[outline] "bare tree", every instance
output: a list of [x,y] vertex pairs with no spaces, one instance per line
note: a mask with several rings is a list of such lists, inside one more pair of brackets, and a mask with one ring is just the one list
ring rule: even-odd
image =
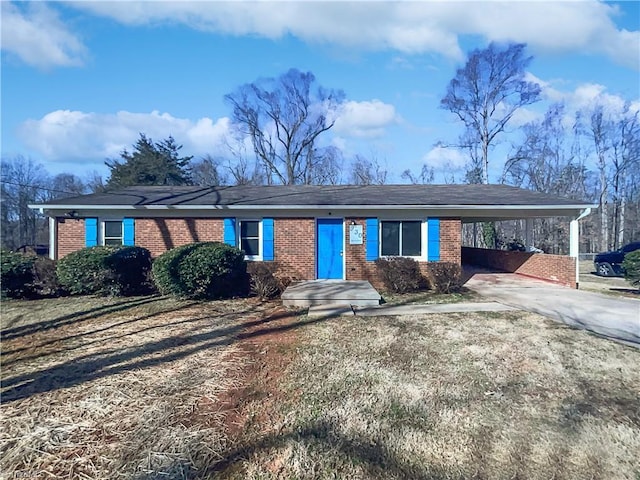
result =
[[307,176],[304,183],[311,184],[322,185],[326,184],[335,185],[341,183],[342,177],[342,170],[343,158],[342,153],[337,147],[329,147],[312,151],[312,158],[307,172]]
[[106,190],[106,186],[103,177],[96,170],[88,174],[85,181],[87,190],[91,193],[101,193]]
[[233,108],[232,118],[235,125],[241,133],[248,136],[251,140],[256,158],[262,163],[268,183],[295,184],[305,183],[309,178],[308,169],[312,168],[315,157],[318,137],[334,126],[334,120],[329,119],[329,114],[335,110],[345,95],[340,91],[324,89],[315,85],[315,76],[310,72],[301,72],[296,69],[292,69],[277,78],[262,79],[252,83],[240,86],[235,92],[225,95],[225,99]]
[[81,178],[74,174],[68,173],[60,173],[52,178],[50,184],[50,195],[51,199],[78,196],[85,194],[89,190],[85,182]]
[[230,176],[230,183],[234,185],[261,185],[265,184],[267,175],[264,165],[255,157],[251,158],[247,152],[247,146],[243,134],[237,130],[224,137],[224,141],[228,155],[224,166]]
[[593,140],[597,157],[597,166],[599,174],[599,194],[598,198],[600,219],[600,250],[609,250],[608,210],[608,197],[607,193],[608,183],[608,167],[607,156],[609,147],[607,141],[607,137],[608,123],[605,118],[603,106],[598,104],[591,116],[591,133]]
[[593,141],[597,157],[597,164],[599,179],[600,245],[601,250],[617,248],[626,242],[627,238],[634,239],[626,234],[628,200],[637,187],[637,178],[631,172],[638,172],[638,166],[640,162],[640,113],[636,110],[632,110],[628,102],[621,112],[607,112],[602,105],[598,105],[591,114],[590,135]]
[[408,181],[413,184],[429,184],[434,182],[435,174],[433,167],[428,167],[425,163],[421,169],[420,174],[416,175],[409,168],[402,172],[401,178]]
[[[561,104],[555,104],[550,107],[541,121],[530,122],[523,127],[524,138],[521,144],[514,146],[514,152],[506,162],[502,179],[507,183],[537,191],[576,198],[584,198],[586,194],[586,169],[583,158],[576,156],[579,151],[575,145],[579,133],[577,129],[565,126],[565,107]],[[568,249],[566,224],[555,219],[538,219],[535,223],[535,235],[540,246],[549,253],[561,253]]]
[[387,183],[387,179],[388,173],[386,169],[381,166],[377,158],[370,160],[360,155],[356,155],[351,166],[350,178],[349,179],[350,183],[356,185],[371,185],[376,184],[381,185]]
[[525,44],[510,44],[503,48],[491,43],[485,50],[472,50],[464,67],[457,70],[456,75],[449,83],[446,94],[441,101],[441,107],[454,113],[465,125],[468,140],[472,142],[471,146],[478,146],[481,154],[482,176],[483,183],[488,183],[489,150],[497,141],[497,137],[501,134],[517,110],[527,105],[537,102],[540,96],[540,86],[536,83],[527,80],[525,70],[533,58],[525,56]]
[[50,177],[41,165],[30,159],[19,155],[11,159],[3,158],[1,162],[2,243],[5,247],[14,248],[24,245],[33,245],[46,240],[46,222],[33,210],[28,207],[29,204],[47,200],[52,192],[49,185]]
[[628,175],[640,161],[640,132],[639,111],[631,112],[628,103],[620,116],[614,123],[612,143],[612,163],[613,227],[613,248],[620,248],[625,243],[625,233],[627,198],[627,191],[631,188],[631,184],[639,181]]
[[201,186],[211,186],[224,185],[228,183],[228,179],[225,173],[221,171],[221,160],[213,157],[211,155],[207,155],[198,160],[192,160],[190,166],[191,178],[194,185]]

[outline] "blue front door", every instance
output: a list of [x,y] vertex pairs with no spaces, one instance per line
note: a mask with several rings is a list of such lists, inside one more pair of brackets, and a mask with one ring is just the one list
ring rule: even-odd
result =
[[343,244],[344,240],[343,223],[343,219],[317,219],[317,279],[343,279]]

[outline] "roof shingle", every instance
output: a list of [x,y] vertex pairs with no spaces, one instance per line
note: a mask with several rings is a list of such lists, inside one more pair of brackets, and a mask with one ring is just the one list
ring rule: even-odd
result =
[[334,205],[338,206],[361,205],[371,206],[416,205],[431,205],[435,206],[454,205],[483,206],[500,205],[529,206],[534,205],[587,205],[585,201],[565,198],[505,185],[449,185],[322,185],[234,186],[200,187],[145,186],[131,187],[115,191],[54,200],[42,205],[89,206],[107,205],[120,206],[130,205],[141,206],[159,205],[172,206],[204,206],[208,205],[229,206],[233,205],[254,206],[315,206]]

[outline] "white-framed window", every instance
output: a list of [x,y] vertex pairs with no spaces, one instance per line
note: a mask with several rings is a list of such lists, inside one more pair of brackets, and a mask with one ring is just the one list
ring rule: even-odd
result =
[[240,249],[245,252],[245,258],[248,260],[262,260],[262,223],[260,220],[246,219],[241,219],[239,222],[239,242],[238,242]]
[[419,220],[382,220],[380,223],[380,256],[394,256],[417,257],[422,257],[424,252],[424,241],[425,235],[423,222]]
[[102,220],[102,245],[108,245],[119,246],[123,245],[123,224],[122,220]]

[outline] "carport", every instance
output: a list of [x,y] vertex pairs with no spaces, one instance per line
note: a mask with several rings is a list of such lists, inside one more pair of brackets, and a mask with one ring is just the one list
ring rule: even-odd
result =
[[501,250],[462,246],[461,256],[463,264],[477,266],[500,272],[515,273],[572,287],[578,289],[579,279],[578,259],[579,253],[580,220],[588,216],[597,205],[562,200],[561,202],[554,202],[523,205],[500,205],[489,208],[480,206],[467,208],[461,214],[462,224],[511,220],[525,220],[525,245],[532,245],[533,220],[537,218],[562,217],[569,219],[569,256],[543,253]]

